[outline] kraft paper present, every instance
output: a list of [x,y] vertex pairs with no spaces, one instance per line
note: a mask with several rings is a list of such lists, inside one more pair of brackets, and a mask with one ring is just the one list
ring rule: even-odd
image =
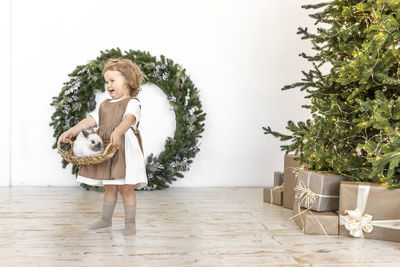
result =
[[274,186],[279,186],[283,184],[283,179],[284,173],[282,172],[274,172]]
[[390,190],[385,185],[355,182],[346,181],[341,183],[340,191],[339,210],[339,234],[345,236],[351,236],[364,238],[400,242],[400,189]]
[[293,209],[293,206],[295,194],[294,188],[296,184],[296,176],[295,169],[300,167],[300,162],[301,161],[293,159],[298,155],[285,155],[284,162],[284,193],[283,206],[286,208]]
[[283,190],[282,188],[274,187],[268,187],[264,188],[264,202],[271,203],[277,205],[282,206],[283,198]]
[[297,201],[301,203],[301,207],[315,211],[321,212],[324,211],[337,211],[339,208],[339,197],[340,183],[348,178],[342,176],[325,173],[306,170],[299,170],[295,189],[296,193],[295,197]]
[[298,207],[296,200],[293,207],[295,217],[293,218],[302,231],[307,234],[317,234],[338,235],[339,230],[338,219],[338,215],[334,212],[330,211],[324,212],[317,212]]

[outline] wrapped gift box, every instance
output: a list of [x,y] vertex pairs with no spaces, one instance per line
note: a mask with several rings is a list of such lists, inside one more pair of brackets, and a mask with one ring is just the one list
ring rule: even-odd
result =
[[390,190],[384,185],[355,182],[350,182],[346,181],[341,183],[340,189],[339,212],[339,234],[346,236],[362,237],[370,239],[374,239],[400,242],[400,190]]
[[296,155],[285,155],[284,160],[284,176],[283,180],[284,186],[284,193],[283,206],[286,208],[293,209],[293,206],[295,194],[294,188],[296,184],[296,176],[295,169],[300,167],[300,162],[299,160],[295,160]]
[[273,204],[282,206],[283,198],[283,188],[279,187],[267,187],[265,188],[264,189],[264,202],[271,203]]
[[301,207],[309,209],[320,212],[325,211],[337,211],[339,208],[339,197],[340,183],[348,178],[345,177],[321,172],[317,172],[306,170],[299,170],[295,189],[296,193],[295,197],[296,201],[300,201]]
[[274,172],[274,186],[279,186],[283,184],[283,179],[284,173],[282,172]]
[[293,218],[302,231],[307,234],[317,234],[338,235],[339,228],[338,221],[338,215],[334,212],[330,211],[324,212],[317,212],[309,210],[299,207],[295,200],[293,208],[295,217]]

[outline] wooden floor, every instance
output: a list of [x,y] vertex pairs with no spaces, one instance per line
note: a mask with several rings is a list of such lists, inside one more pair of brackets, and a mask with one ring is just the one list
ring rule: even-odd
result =
[[291,210],[262,202],[262,188],[171,188],[160,191],[137,191],[137,235],[126,237],[122,235],[124,220],[123,204],[120,195],[113,218],[112,228],[90,231],[86,227],[100,216],[104,194],[85,190],[80,187],[1,187],[0,192],[0,266],[118,266],[170,266],[311,266],[400,266],[400,243],[330,236],[303,235],[295,223],[287,219],[292,215]]

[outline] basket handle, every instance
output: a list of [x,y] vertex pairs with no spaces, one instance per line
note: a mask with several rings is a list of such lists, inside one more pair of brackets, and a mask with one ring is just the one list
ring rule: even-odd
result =
[[113,143],[109,142],[104,151],[103,154],[108,154],[108,153],[112,146],[112,144]]

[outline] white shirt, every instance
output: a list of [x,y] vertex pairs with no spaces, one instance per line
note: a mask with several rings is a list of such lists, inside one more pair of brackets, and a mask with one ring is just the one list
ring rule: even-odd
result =
[[[125,157],[126,173],[126,177],[122,179],[106,180],[98,180],[90,178],[85,177],[78,175],[76,181],[80,183],[84,183],[93,186],[100,186],[112,184],[118,185],[129,184],[133,184],[136,189],[140,189],[148,184],[147,174],[146,173],[144,157],[141,151],[139,143],[136,137],[131,129],[127,129],[129,130],[125,133]],[[123,117],[128,114],[132,114],[136,119],[132,126],[136,131],[137,127],[137,123],[140,121],[141,115],[140,102],[136,99],[131,99],[128,103]],[[98,127],[99,125],[99,104],[94,111],[90,112],[88,115],[92,116]],[[112,98],[111,103],[120,101],[122,99],[114,100]]]

